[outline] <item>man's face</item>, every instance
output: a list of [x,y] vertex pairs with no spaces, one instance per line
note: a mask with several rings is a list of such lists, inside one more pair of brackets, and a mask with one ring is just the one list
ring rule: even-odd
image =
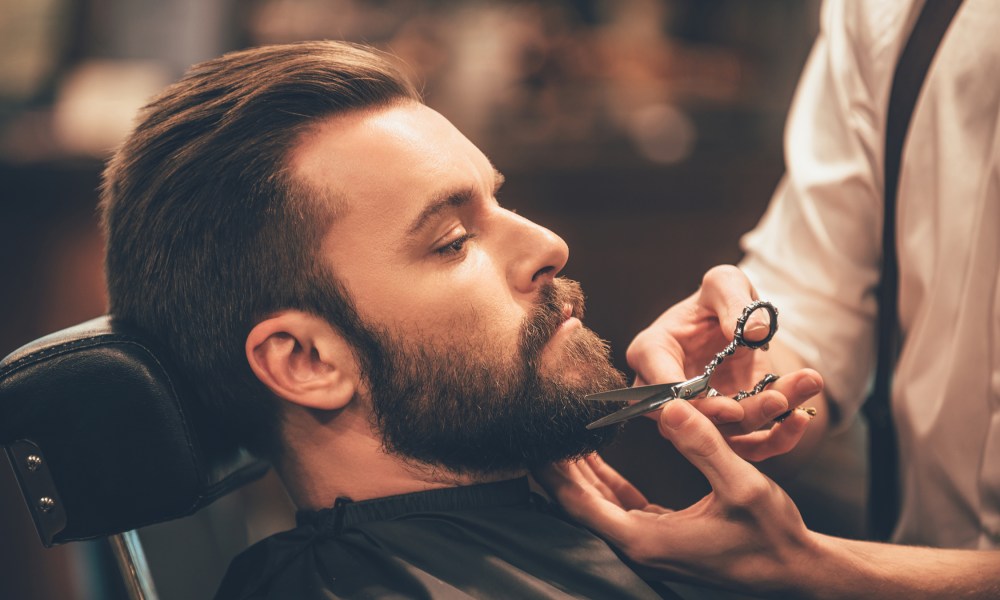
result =
[[608,410],[582,401],[583,394],[625,384],[621,374],[610,366],[605,345],[581,324],[582,296],[576,284],[555,277],[568,258],[568,248],[557,235],[501,207],[495,197],[502,179],[485,156],[438,113],[415,102],[389,108],[338,115],[323,123],[302,141],[291,158],[295,175],[340,202],[336,219],[324,240],[322,257],[350,296],[367,331],[358,351],[369,357],[366,376],[375,421],[388,449],[400,455],[460,472],[518,469],[586,452],[610,436],[608,431],[586,432],[584,425]]

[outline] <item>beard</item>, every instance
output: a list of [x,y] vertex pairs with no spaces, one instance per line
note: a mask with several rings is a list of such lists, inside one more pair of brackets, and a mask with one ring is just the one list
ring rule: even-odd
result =
[[492,474],[530,469],[556,461],[580,457],[608,444],[621,428],[617,426],[588,431],[584,426],[620,407],[584,401],[585,394],[626,386],[625,376],[611,365],[608,345],[589,329],[581,327],[571,332],[558,354],[559,363],[542,368],[542,350],[566,318],[564,307],[571,305],[573,316],[582,317],[584,297],[578,283],[560,278],[542,288],[538,302],[522,324],[516,352],[490,340],[488,332],[477,332],[481,343],[415,343],[393,338],[387,330],[378,332],[363,324],[359,355],[366,357],[365,374],[371,395],[373,425],[380,433],[385,450],[395,455],[463,475]]

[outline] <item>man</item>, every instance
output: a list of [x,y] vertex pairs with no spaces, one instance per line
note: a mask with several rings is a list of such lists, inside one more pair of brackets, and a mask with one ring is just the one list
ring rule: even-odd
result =
[[[143,327],[166,344],[190,377],[219,433],[272,460],[301,512],[297,529],[264,541],[236,559],[218,594],[218,598],[405,597],[658,597],[656,592],[589,531],[559,518],[528,492],[526,470],[590,452],[612,437],[613,431],[587,432],[585,424],[612,409],[583,402],[585,393],[624,385],[599,338],[582,326],[583,297],[577,284],[557,277],[568,257],[567,245],[553,233],[499,206],[495,196],[503,180],[484,155],[443,118],[421,103],[411,85],[382,57],[361,47],[329,42],[258,48],[200,64],[145,108],[135,131],[107,167],[102,206],[108,241],[107,272],[112,312]],[[720,400],[720,410],[759,422],[762,402],[777,402],[784,411],[801,400],[786,397],[784,383],[740,406]]]
[[[900,325],[904,342],[893,380],[893,419],[899,433],[902,511],[891,545],[825,537],[806,530],[794,506],[779,488],[734,455],[689,406],[679,403],[659,416],[662,430],[713,482],[714,492],[693,510],[663,515],[643,511],[643,500],[635,490],[599,461],[553,473],[550,484],[573,514],[621,545],[627,554],[664,571],[760,592],[810,597],[1000,598],[1000,419],[1000,297],[997,293],[1000,258],[1000,84],[1000,12],[992,1],[966,0],[958,11],[933,59],[910,123],[900,173],[896,235],[900,269]],[[664,313],[630,348],[630,364],[650,383],[667,380],[688,362],[684,352],[698,351],[698,341],[685,333],[698,318],[730,331],[742,306],[758,293],[783,307],[782,332],[769,353],[753,357],[779,370],[808,365],[823,370],[830,428],[844,427],[856,413],[870,379],[881,246],[882,182],[887,106],[895,68],[923,2],[827,1],[822,12],[821,33],[799,85],[786,132],[787,173],[760,225],[743,240],[747,255],[740,271],[731,267],[712,270],[698,293]],[[822,435],[826,423],[818,418],[807,435]]]

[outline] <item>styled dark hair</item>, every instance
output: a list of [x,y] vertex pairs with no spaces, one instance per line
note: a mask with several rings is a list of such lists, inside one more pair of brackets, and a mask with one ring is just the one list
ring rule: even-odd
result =
[[107,241],[106,272],[112,314],[138,325],[166,346],[192,383],[216,434],[263,456],[274,458],[280,454],[280,416],[274,396],[251,372],[244,351],[246,337],[255,324],[279,310],[293,308],[324,316],[349,337],[357,320],[353,306],[333,276],[317,259],[319,241],[331,224],[337,200],[292,178],[287,158],[300,136],[320,119],[341,112],[419,100],[419,94],[390,61],[372,49],[340,42],[312,42],[256,48],[237,52],[193,66],[187,74],[144,108],[134,131],[110,161],[104,173],[101,202],[102,220]]

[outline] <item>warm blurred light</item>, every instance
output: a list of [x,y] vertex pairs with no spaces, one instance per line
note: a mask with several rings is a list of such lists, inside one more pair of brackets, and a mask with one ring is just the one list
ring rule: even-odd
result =
[[628,120],[629,132],[641,155],[653,163],[668,164],[681,162],[690,155],[697,135],[694,124],[687,115],[673,106],[666,104],[654,104],[635,111]]
[[61,87],[54,109],[54,132],[56,140],[70,153],[84,156],[105,157],[132,131],[137,111],[156,93],[170,82],[170,73],[157,63],[149,61],[94,61],[84,62],[67,78]]

